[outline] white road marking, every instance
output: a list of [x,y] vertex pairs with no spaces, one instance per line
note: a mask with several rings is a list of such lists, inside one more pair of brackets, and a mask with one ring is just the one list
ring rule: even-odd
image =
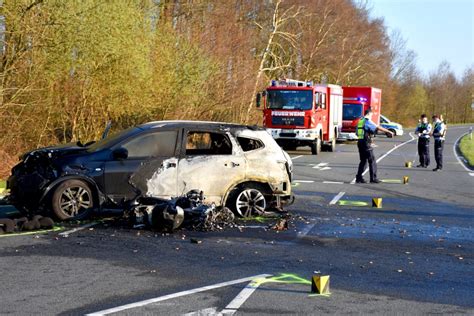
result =
[[220,283],[184,291],[162,296],[155,298],[145,300],[120,306],[100,311],[86,315],[105,315],[115,313],[134,308],[140,307],[154,303],[160,302],[171,299],[193,294],[207,291],[231,285],[252,281],[259,278],[265,278],[271,276],[270,274],[262,274],[230,281]]
[[291,157],[292,161],[293,160],[297,159],[303,156],[304,155],[297,155],[299,156]]
[[322,171],[326,170],[330,170],[331,168],[332,167],[328,167],[328,163],[323,162],[321,163],[320,163],[312,167],[313,169],[317,169]]
[[[410,131],[409,135],[411,138],[411,139],[395,146],[380,157],[376,160],[376,163],[378,163],[387,156],[395,150],[403,146],[408,143],[409,143],[416,139],[415,138],[412,134]],[[369,170],[369,168],[366,168],[362,175],[365,175]],[[355,184],[356,180],[356,178],[355,178],[349,183],[351,184]]]
[[314,183],[314,181],[312,180],[294,180],[291,182],[296,183]]
[[324,184],[344,184],[344,182],[332,181],[323,181]]
[[472,172],[469,173],[470,176],[474,176],[474,173]]
[[[470,133],[468,132],[466,133],[461,135],[455,142],[453,146],[453,151],[454,155],[458,161],[461,166],[467,171],[469,172],[472,171],[468,168],[466,166],[462,161],[461,159],[465,159],[462,157],[458,156],[457,152],[456,151],[456,147],[457,147],[459,142],[462,137]],[[450,129],[452,129],[451,127]]]
[[59,233],[58,235],[62,237],[66,237],[73,233],[89,228],[96,225],[100,224],[100,222],[94,222],[92,223],[86,224],[82,226],[66,231]]
[[182,315],[185,316],[206,316],[215,315],[219,315],[219,314],[216,307],[210,307],[212,308],[208,308],[192,312],[184,314]]
[[343,197],[345,193],[346,192],[340,192],[330,201],[329,205],[333,205],[337,203],[339,199]]
[[299,232],[297,233],[297,237],[300,238],[302,238],[306,236],[313,228],[316,224],[317,223],[315,223],[307,225],[304,229],[303,229]]
[[252,281],[225,307],[226,308],[222,310],[220,314],[225,315],[232,315],[236,313],[237,311],[243,304],[253,293],[258,287],[259,287],[260,283],[256,283]]

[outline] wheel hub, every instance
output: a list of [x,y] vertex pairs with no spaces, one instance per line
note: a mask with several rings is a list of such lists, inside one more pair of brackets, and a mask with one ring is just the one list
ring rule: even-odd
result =
[[89,192],[82,187],[69,187],[64,190],[61,196],[60,203],[61,211],[67,215],[72,217],[77,215],[83,211],[89,208],[91,204],[91,198]]
[[258,215],[264,213],[266,206],[266,201],[264,196],[259,190],[253,189],[244,189],[238,196],[236,202],[236,209],[240,216],[245,217],[250,217],[254,215]]

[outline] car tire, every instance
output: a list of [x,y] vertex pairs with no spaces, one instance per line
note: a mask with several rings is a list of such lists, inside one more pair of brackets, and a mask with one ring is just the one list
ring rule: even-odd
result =
[[321,152],[321,148],[322,144],[321,145],[321,140],[320,138],[316,138],[310,145],[311,151],[313,155],[317,155]]
[[55,189],[51,201],[51,207],[55,217],[60,220],[82,220],[89,216],[94,206],[94,199],[92,191],[89,186],[84,181],[78,180],[66,180],[58,185]]
[[255,183],[248,183],[235,187],[231,192],[227,201],[226,206],[231,210],[239,217],[248,218],[255,216],[262,215],[269,204],[267,200],[268,192],[263,186]]

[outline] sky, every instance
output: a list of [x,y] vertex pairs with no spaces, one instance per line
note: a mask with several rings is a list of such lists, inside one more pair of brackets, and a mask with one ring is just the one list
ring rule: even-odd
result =
[[422,73],[426,75],[435,71],[443,60],[448,61],[456,75],[460,78],[467,67],[474,66],[474,0],[369,0],[368,5],[372,8],[371,13],[372,17],[383,17],[389,33],[396,28],[407,41],[407,48],[417,52],[417,64]]

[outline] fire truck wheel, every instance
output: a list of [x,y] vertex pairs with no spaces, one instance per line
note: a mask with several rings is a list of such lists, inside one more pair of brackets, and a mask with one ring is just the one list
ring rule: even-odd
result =
[[336,148],[336,137],[334,137],[330,144],[328,146],[328,151],[330,152],[334,152]]
[[318,138],[311,143],[310,148],[311,146],[311,151],[313,155],[318,155],[321,151],[321,140],[322,139]]

